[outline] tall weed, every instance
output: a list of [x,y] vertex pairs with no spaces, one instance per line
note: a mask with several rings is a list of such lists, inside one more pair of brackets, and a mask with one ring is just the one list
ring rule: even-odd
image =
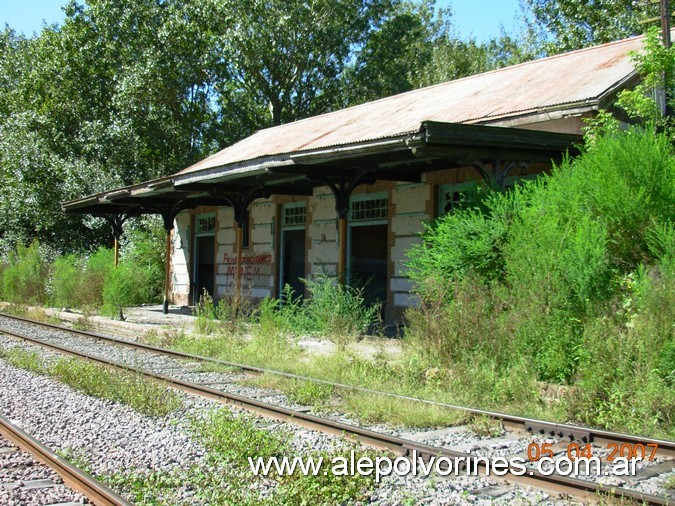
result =
[[8,301],[17,303],[40,304],[45,303],[47,299],[46,282],[48,278],[48,263],[41,251],[39,243],[35,241],[28,247],[22,244],[18,244],[15,251],[10,252],[2,272],[2,295]]
[[344,284],[337,283],[335,279],[320,274],[313,279],[304,281],[311,296],[306,301],[303,309],[306,316],[306,321],[310,330],[334,340],[338,347],[343,347],[364,333],[377,322],[380,309],[379,305],[367,305],[362,289],[358,289]]
[[84,263],[81,258],[73,254],[69,254],[55,259],[51,266],[52,274],[51,285],[50,289],[51,295],[51,303],[56,306],[63,307],[75,307],[79,306],[82,299],[81,288],[82,281],[81,276],[83,271]]

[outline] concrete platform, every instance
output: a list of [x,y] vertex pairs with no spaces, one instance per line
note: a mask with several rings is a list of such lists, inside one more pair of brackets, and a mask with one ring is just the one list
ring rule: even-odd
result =
[[[161,304],[130,307],[124,310],[125,321],[98,315],[87,315],[77,311],[66,309],[29,307],[28,311],[42,312],[49,317],[61,320],[65,326],[84,327],[94,332],[117,334],[131,340],[136,340],[151,334],[155,337],[174,336],[179,332],[193,333],[195,318],[192,314],[192,308],[185,306],[169,306],[169,314],[163,314],[163,308]],[[359,341],[349,345],[348,350],[358,356],[365,358],[372,359],[379,353],[383,353],[391,358],[398,356],[402,351],[401,340],[381,337],[368,336]],[[297,342],[309,355],[327,355],[336,351],[336,345],[331,341],[310,336],[304,336]],[[29,314],[29,318],[34,317]]]

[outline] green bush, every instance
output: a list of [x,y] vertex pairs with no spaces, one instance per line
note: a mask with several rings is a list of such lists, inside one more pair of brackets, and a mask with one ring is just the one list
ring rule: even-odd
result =
[[9,253],[2,275],[2,294],[4,299],[11,302],[33,304],[43,304],[47,301],[46,283],[48,276],[48,264],[42,253],[38,242],[34,241],[28,248],[22,244],[18,244],[16,250]]
[[57,257],[51,265],[52,274],[50,290],[51,294],[51,303],[56,306],[63,307],[75,307],[79,306],[82,299],[81,290],[82,281],[81,278],[84,263],[81,258],[73,254]]
[[303,309],[308,330],[331,338],[341,347],[366,332],[378,320],[380,305],[367,305],[363,293],[363,289],[359,289],[338,283],[331,277],[320,275],[313,279],[304,281],[311,296],[305,302]]
[[151,222],[141,229],[134,229],[129,232],[126,247],[122,250],[121,263],[131,264],[136,268],[144,271],[147,280],[149,297],[145,302],[156,300],[162,297],[165,272],[164,258],[166,253],[165,248],[166,233],[160,223]]
[[79,297],[76,305],[81,308],[100,309],[103,304],[103,292],[106,281],[110,275],[114,268],[114,254],[112,250],[108,248],[101,247],[87,258],[84,269],[81,275],[79,287]]
[[578,372],[577,387],[570,397],[569,416],[575,420],[603,428],[656,435],[673,438],[675,434],[675,341],[673,334],[673,322],[675,318],[675,277],[665,275],[654,268],[650,271],[644,270],[625,283],[623,293],[617,296],[612,314],[592,321],[586,326],[583,338],[584,361]]
[[114,268],[113,250],[102,247],[87,256],[67,255],[57,257],[49,266],[37,242],[28,247],[19,244],[14,252],[10,252],[6,261],[0,264],[0,294],[4,300],[17,303],[50,304],[89,310],[100,310],[112,315],[118,314],[120,307],[156,301],[162,293],[164,275],[161,242],[153,232],[132,230],[130,234],[131,240],[125,248],[118,269]]
[[462,209],[448,214],[426,227],[423,244],[414,246],[408,253],[408,274],[416,284],[418,292],[422,292],[428,289],[432,292],[437,291],[439,281],[444,280],[450,282],[467,274],[474,273],[487,281],[501,279],[504,274],[504,261],[502,249],[504,245],[509,223],[522,199],[522,190],[517,188],[509,194],[500,194],[489,190],[480,207]]
[[7,300],[7,299],[4,294],[4,271],[6,270],[7,266],[6,262],[0,261],[0,300]]
[[513,191],[488,195],[479,207],[463,209],[446,216],[424,232],[424,244],[409,251],[410,272],[422,303],[408,312],[407,342],[416,355],[436,367],[456,369],[467,360],[498,385],[514,367],[528,372],[534,380],[570,384],[572,393],[567,399],[568,417],[607,428],[672,435],[675,417],[672,387],[675,365],[673,281],[675,277],[675,155],[666,135],[647,129],[636,128],[599,137],[579,158],[566,160],[550,174]]
[[117,268],[110,270],[105,280],[102,294],[103,304],[101,311],[105,314],[112,316],[119,314],[120,308],[150,302],[156,297],[156,287],[152,283],[152,270],[145,269],[133,262],[124,262],[119,264]]
[[66,306],[92,310],[101,310],[108,315],[118,315],[121,307],[156,301],[161,297],[164,278],[163,244],[155,232],[133,229],[129,233],[129,240],[122,252],[118,268],[114,268],[114,251],[103,246],[87,257],[72,255],[58,257],[52,264],[51,269],[52,275],[49,287],[51,303],[57,306]]

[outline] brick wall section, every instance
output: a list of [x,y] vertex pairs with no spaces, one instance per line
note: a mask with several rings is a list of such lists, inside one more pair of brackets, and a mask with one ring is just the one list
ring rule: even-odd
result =
[[273,295],[273,289],[275,281],[276,265],[276,257],[274,249],[275,237],[275,223],[276,207],[271,200],[259,200],[250,205],[250,218],[251,222],[250,235],[250,247],[242,254],[247,257],[253,257],[251,264],[245,266],[247,274],[246,276],[245,293],[249,293],[253,298],[262,298]]
[[231,264],[222,263],[226,254],[230,258],[236,257],[236,231],[234,219],[234,213],[231,207],[221,207],[217,209],[216,219],[216,234],[215,238],[216,250],[215,256],[216,268],[215,292],[217,297],[221,297],[225,295],[233,295],[235,288],[235,280],[231,273]]
[[405,274],[406,253],[413,245],[422,243],[420,233],[423,229],[423,223],[428,223],[431,218],[429,209],[433,199],[432,186],[423,184],[399,183],[391,189],[390,231],[393,243],[390,252],[389,298],[391,302],[385,315],[385,321],[389,323],[400,320],[405,308],[415,304],[417,300],[410,292],[412,286],[410,281]]

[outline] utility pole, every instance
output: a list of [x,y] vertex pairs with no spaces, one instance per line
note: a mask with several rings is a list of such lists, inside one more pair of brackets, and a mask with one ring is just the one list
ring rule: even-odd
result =
[[[672,46],[670,27],[670,11],[669,0],[646,0],[644,5],[655,4],[659,4],[659,16],[640,21],[640,25],[654,22],[660,20],[662,32],[662,41],[664,48],[668,49]],[[673,102],[675,98],[673,95],[673,78],[672,71],[666,70],[663,83],[664,89],[664,99],[665,103],[662,110],[665,118],[671,118],[675,115],[673,111]]]
[[666,48],[671,48],[670,19],[669,0],[660,0],[660,14],[662,30],[663,43]]
[[[660,13],[662,32],[663,45],[667,49],[671,48],[670,15],[669,0],[660,0]],[[673,78],[672,71],[666,70],[664,77],[664,89],[665,109],[664,114],[665,118],[673,118]]]

